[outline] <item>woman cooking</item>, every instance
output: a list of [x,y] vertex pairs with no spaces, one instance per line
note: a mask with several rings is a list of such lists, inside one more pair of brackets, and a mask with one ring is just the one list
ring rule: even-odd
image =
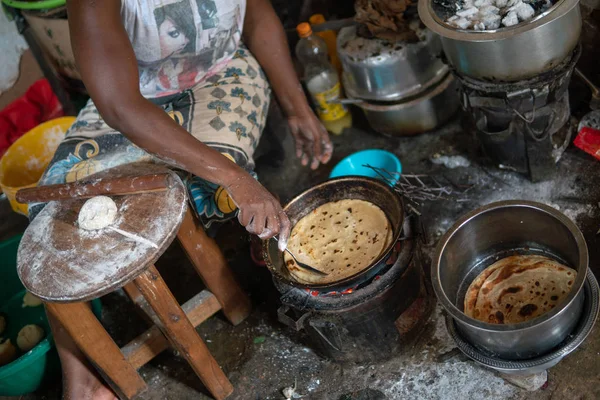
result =
[[[326,131],[310,108],[294,71],[283,29],[268,0],[67,0],[72,46],[81,75],[91,98],[59,147],[40,184],[65,183],[117,165],[156,158],[189,173],[186,182],[197,216],[207,229],[235,216],[249,232],[264,239],[279,235],[280,245],[285,245],[290,229],[290,223],[278,201],[255,179],[253,154],[264,127],[272,88],[287,116],[291,132],[295,139],[297,155],[303,164],[315,168],[331,159],[332,147]],[[51,321],[64,372],[64,393],[66,399],[115,399],[114,395],[97,375],[63,329],[55,321]],[[231,198],[232,202],[214,201],[217,190]],[[42,205],[34,205],[31,211],[34,216]],[[222,204],[235,205],[223,208]]]

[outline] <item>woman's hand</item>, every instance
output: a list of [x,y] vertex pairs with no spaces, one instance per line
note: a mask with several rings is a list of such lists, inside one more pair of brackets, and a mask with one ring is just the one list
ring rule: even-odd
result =
[[277,199],[263,187],[260,183],[247,173],[243,172],[235,176],[231,182],[224,186],[230,196],[239,209],[238,220],[250,233],[257,235],[262,239],[268,239],[279,234],[279,247],[282,252],[286,248],[291,228],[290,222]]
[[296,152],[303,165],[310,165],[313,170],[330,160],[333,148],[326,130],[310,108],[292,62],[285,32],[282,25],[269,0],[248,0],[247,4],[246,13],[244,20],[243,41],[254,55],[265,72],[274,91],[281,107],[288,118],[288,122],[296,144]]
[[328,132],[313,112],[310,109],[299,115],[288,117],[288,122],[295,141],[296,149],[296,156],[301,159],[302,165],[307,166],[310,160],[310,167],[314,170],[321,164],[325,164],[331,159],[333,147],[329,137]]

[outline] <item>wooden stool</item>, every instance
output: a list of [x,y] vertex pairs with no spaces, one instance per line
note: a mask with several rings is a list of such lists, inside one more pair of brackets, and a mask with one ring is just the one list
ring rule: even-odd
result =
[[[155,244],[156,248],[142,241],[133,240],[109,229],[95,232],[80,230],[76,223],[79,211],[85,200],[73,200],[49,203],[32,222],[23,236],[18,255],[18,272],[26,288],[45,302],[48,311],[61,322],[74,341],[121,399],[134,399],[148,387],[136,371],[171,344],[188,362],[204,384],[216,399],[223,399],[233,392],[233,387],[194,328],[221,309],[233,325],[240,322],[250,313],[250,302],[236,282],[215,242],[206,235],[187,208],[185,187],[174,173],[176,185],[166,191],[113,197],[119,210],[119,216],[113,226],[141,237]],[[127,294],[150,318],[154,324],[150,329],[120,349],[95,317],[85,302],[111,292],[123,286]],[[153,264],[177,236],[179,240],[208,289],[201,292],[180,307]],[[97,174],[93,177],[163,173],[167,169],[158,165],[131,164]]]

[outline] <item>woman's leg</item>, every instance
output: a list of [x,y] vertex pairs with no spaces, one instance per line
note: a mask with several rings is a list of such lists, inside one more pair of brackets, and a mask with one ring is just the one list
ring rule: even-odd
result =
[[[253,156],[264,127],[270,100],[270,87],[258,63],[248,50],[242,47],[236,51],[234,58],[221,70],[189,91],[186,101],[173,102],[174,119],[178,120],[195,138],[218,151],[249,173],[253,175],[254,163]],[[223,188],[196,177],[191,177],[186,181],[193,208],[209,235],[213,235],[220,223],[237,217],[237,207]]]
[[63,382],[63,400],[117,400],[116,396],[106,385],[83,354],[76,345],[61,323],[49,313],[46,314],[48,318],[62,366]]

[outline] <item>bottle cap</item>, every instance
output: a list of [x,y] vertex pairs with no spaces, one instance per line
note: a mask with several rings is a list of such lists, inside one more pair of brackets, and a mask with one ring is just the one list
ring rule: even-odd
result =
[[297,26],[297,32],[300,37],[303,38],[310,36],[312,34],[312,30],[310,24],[305,22],[298,25]]
[[316,25],[321,24],[326,22],[325,18],[323,14],[313,14],[309,19],[309,23],[312,25]]

